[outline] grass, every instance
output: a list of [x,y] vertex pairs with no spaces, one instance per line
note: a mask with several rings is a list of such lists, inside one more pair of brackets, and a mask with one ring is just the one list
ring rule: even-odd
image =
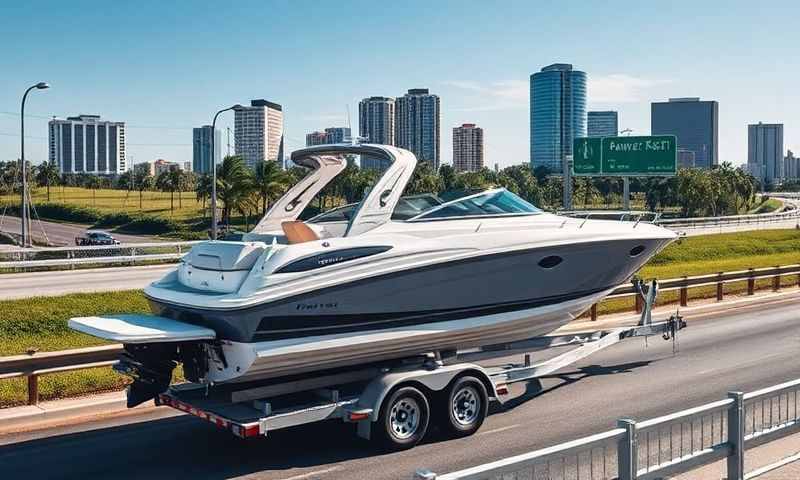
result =
[[[59,297],[36,298],[0,301],[0,356],[24,354],[29,347],[43,351],[52,351],[105,344],[102,340],[76,332],[67,327],[69,317],[121,313],[149,313],[149,308],[141,290],[117,292],[67,295]],[[657,278],[663,279],[703,274],[800,263],[800,232],[793,230],[774,230],[690,237],[670,246],[650,261],[638,274],[644,279]],[[127,379],[106,368],[47,375],[40,378],[40,394],[44,400],[119,389],[127,383]],[[25,379],[0,380],[0,407],[24,403],[26,392]],[[633,299],[615,299],[603,302],[598,310],[600,314],[632,310]],[[690,299],[714,297],[714,286],[690,290]],[[677,292],[663,292],[659,297],[660,305],[677,302]],[[746,288],[744,281],[725,286],[725,294],[739,293]],[[769,288],[770,279],[757,282],[760,288]],[[784,286],[796,282],[796,278],[783,278]]]
[[[94,208],[104,213],[113,213],[124,212],[132,214],[145,214],[170,217],[176,220],[183,220],[202,217],[202,202],[197,201],[195,192],[180,192],[182,207],[179,207],[179,194],[175,192],[174,211],[170,211],[170,194],[166,192],[148,191],[143,192],[142,199],[142,209],[139,208],[139,193],[135,191],[104,189],[93,190],[77,187],[51,187],[50,202],[47,201],[46,188],[38,187],[30,190],[34,205],[46,203],[60,203]],[[0,199],[0,204],[14,204],[17,200],[17,196],[3,195]]]
[[762,197],[762,202],[752,208],[748,213],[753,214],[757,214],[768,213],[773,212],[783,207],[783,202],[777,199]]

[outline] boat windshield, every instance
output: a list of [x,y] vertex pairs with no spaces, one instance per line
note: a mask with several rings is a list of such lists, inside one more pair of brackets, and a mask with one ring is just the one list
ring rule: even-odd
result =
[[[401,197],[396,206],[391,217],[394,220],[406,220],[443,203],[444,203],[440,198],[432,194],[421,194]],[[308,220],[307,223],[349,222],[358,206],[358,203],[354,203],[333,209],[317,215]]]
[[483,216],[528,215],[542,213],[539,209],[513,193],[503,188],[486,191],[451,201],[432,208],[409,219],[409,221],[420,221]]

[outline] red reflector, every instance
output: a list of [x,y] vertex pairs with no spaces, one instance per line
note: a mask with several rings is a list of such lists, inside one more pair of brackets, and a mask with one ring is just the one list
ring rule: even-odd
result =
[[349,420],[352,421],[356,421],[365,420],[369,418],[369,414],[367,413],[361,413],[351,412],[349,415]]
[[243,428],[244,437],[251,437],[259,435],[260,433],[259,424],[254,424],[256,425],[250,425]]
[[496,390],[497,394],[501,395],[505,395],[509,393],[507,385],[498,385],[496,388]]

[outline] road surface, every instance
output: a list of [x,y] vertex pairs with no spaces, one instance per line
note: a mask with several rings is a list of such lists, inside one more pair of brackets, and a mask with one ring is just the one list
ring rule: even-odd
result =
[[[86,225],[53,222],[34,220],[31,227],[32,235],[37,244],[45,244],[49,242],[49,246],[74,246],[76,237],[82,236],[90,226]],[[0,221],[0,231],[19,234],[21,229],[21,221],[19,217],[4,215]],[[122,243],[139,243],[159,241],[157,238],[141,235],[132,235],[113,233],[111,234]]]
[[129,267],[118,267],[77,270],[69,270],[4,274],[0,275],[0,299],[13,299],[37,296],[55,296],[73,293],[82,293],[141,289],[156,280],[161,278],[169,271],[175,268],[175,264]]
[[84,479],[88,478],[211,479],[408,479],[414,470],[422,467],[444,473],[540,448],[612,428],[619,417],[650,418],[723,398],[729,389],[749,391],[800,377],[797,355],[800,344],[800,294],[781,301],[696,319],[679,337],[679,353],[673,356],[671,343],[654,338],[646,348],[643,340],[629,340],[600,353],[544,381],[545,392],[531,399],[520,384],[513,387],[513,398],[489,417],[475,437],[447,441],[433,434],[425,443],[410,451],[388,454],[377,452],[353,434],[353,425],[334,422],[272,433],[270,437],[244,442],[195,417],[177,415],[168,407],[150,410],[147,414],[99,420],[92,423],[0,437],[0,478]]

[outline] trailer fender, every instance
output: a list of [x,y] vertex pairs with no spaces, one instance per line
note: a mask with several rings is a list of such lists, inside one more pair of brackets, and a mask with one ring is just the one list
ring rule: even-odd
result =
[[365,387],[358,401],[358,409],[370,412],[369,420],[373,422],[378,419],[382,402],[391,391],[400,385],[409,383],[424,386],[428,391],[438,392],[446,388],[454,378],[467,373],[480,379],[485,385],[490,397],[498,398],[496,387],[487,371],[481,366],[474,364],[454,364],[452,365],[440,366],[434,369],[416,369],[391,371],[375,378]]

